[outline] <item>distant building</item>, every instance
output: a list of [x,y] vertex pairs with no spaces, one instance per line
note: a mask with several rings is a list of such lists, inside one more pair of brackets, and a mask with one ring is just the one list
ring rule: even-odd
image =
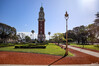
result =
[[45,15],[43,10],[44,10],[42,6],[41,5],[40,9],[38,21],[38,41],[40,42],[45,41],[45,20],[44,15]]

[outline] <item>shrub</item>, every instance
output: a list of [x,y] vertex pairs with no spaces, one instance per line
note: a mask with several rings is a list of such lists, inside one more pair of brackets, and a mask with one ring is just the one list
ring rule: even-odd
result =
[[15,48],[20,48],[20,46],[15,46]]
[[46,45],[15,45],[15,48],[46,48]]
[[2,43],[1,42],[0,47],[4,47],[13,46],[15,45],[11,43],[4,44],[6,43]]
[[7,44],[10,46],[14,46],[14,44],[10,43]]
[[36,45],[47,45],[49,44],[45,42],[43,43],[36,43]]

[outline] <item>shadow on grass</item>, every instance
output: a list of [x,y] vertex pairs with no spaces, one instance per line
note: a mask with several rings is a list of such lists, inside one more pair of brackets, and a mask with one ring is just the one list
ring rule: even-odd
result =
[[67,56],[68,55],[64,55],[64,56],[51,63],[47,66],[49,66],[59,61],[60,60],[61,60]]
[[95,45],[97,46],[93,46],[99,48],[99,45]]

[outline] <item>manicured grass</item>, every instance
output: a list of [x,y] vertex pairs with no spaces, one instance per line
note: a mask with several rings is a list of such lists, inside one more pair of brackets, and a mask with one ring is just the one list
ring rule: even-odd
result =
[[[64,56],[65,52],[66,51],[62,49],[58,46],[54,44],[50,43],[49,43],[45,49],[39,49],[41,48],[37,49],[39,48],[35,49],[18,49],[20,48],[16,49],[15,50],[14,46],[6,47],[0,48],[0,51],[11,51],[22,52],[26,52],[37,53],[48,54],[55,55]],[[73,54],[69,52],[69,55],[67,56],[73,56]]]
[[[93,49],[95,50],[99,50],[99,45],[84,45],[84,48]],[[83,45],[79,45],[71,43],[70,45],[74,46],[81,47],[83,48]]]

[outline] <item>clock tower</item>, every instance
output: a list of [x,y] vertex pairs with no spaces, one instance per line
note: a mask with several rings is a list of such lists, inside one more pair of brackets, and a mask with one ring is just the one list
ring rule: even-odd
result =
[[44,10],[42,6],[41,5],[40,9],[38,21],[38,41],[40,42],[45,41],[45,22],[44,13],[43,9]]

